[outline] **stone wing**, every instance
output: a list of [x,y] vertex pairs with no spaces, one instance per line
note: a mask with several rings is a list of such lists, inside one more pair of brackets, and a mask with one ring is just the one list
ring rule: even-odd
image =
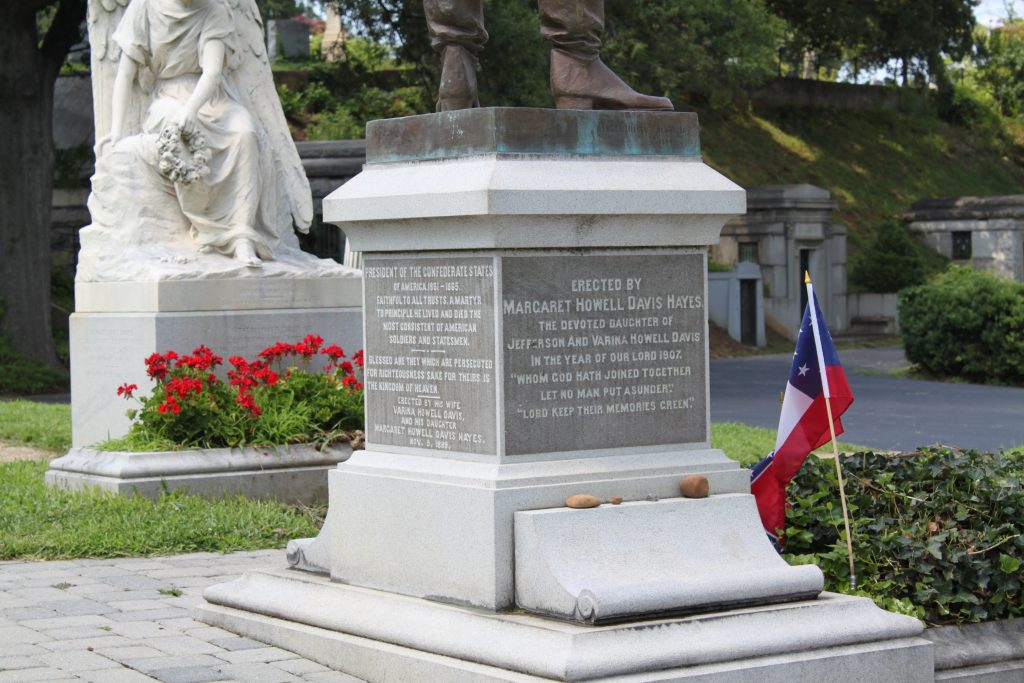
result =
[[282,223],[292,222],[299,231],[308,232],[314,213],[310,186],[289,130],[273,79],[266,52],[262,18],[255,0],[225,0],[234,17],[237,34],[237,48],[230,76],[242,103],[261,124],[269,139],[278,181],[279,204]]

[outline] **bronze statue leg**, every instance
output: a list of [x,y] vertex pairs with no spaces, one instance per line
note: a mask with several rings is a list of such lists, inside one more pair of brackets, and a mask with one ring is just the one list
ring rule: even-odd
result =
[[437,111],[441,111],[479,107],[476,73],[478,62],[476,55],[483,47],[488,38],[484,25],[482,0],[423,0],[427,23],[433,49],[439,53],[442,63],[442,72],[437,103]]
[[567,109],[593,109],[673,110],[673,105],[667,98],[644,95],[636,92],[625,83],[600,60],[599,51],[604,30],[604,0],[539,0],[541,35],[552,44],[551,61],[551,87],[556,107]]
[[539,4],[541,23],[540,35],[555,48],[572,54],[581,60],[592,61],[598,58],[604,30],[604,0],[541,0]]

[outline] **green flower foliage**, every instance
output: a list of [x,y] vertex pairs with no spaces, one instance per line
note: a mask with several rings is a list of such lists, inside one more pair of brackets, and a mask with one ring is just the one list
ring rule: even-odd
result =
[[[915,454],[891,456],[863,452],[843,460],[859,591],[888,609],[917,616],[935,624],[973,622],[1024,616],[1024,596],[1022,592],[1024,545],[1021,522],[1024,505],[1024,459],[1012,453],[983,453],[945,449],[927,449]],[[815,562],[826,575],[826,589],[849,592],[849,574],[845,538],[833,461],[810,457],[790,487],[791,510],[787,513],[787,559],[796,564]]]
[[928,374],[940,377],[961,378],[969,381],[1024,384],[1024,285],[967,267],[951,266],[947,271],[928,284],[908,289],[900,294],[900,320],[907,358]]

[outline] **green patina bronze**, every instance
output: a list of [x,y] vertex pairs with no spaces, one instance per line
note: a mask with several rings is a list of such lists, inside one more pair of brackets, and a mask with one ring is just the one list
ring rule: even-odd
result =
[[700,157],[698,117],[693,113],[635,111],[579,110],[497,107],[457,110],[404,118],[372,121],[367,126],[367,164],[434,160],[496,154],[530,154],[584,156],[655,156]]

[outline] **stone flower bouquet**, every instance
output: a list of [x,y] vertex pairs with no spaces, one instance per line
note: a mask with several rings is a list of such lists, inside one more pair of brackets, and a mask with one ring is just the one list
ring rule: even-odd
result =
[[199,130],[185,130],[178,124],[169,124],[162,129],[157,141],[158,158],[157,167],[160,173],[175,183],[191,184],[211,173],[209,163],[212,157],[206,138]]
[[[101,445],[104,450],[145,451],[312,443],[325,446],[342,441],[351,441],[354,449],[361,447],[364,416],[362,381],[363,351],[357,351],[349,361],[338,345],[324,346],[321,336],[309,335],[295,344],[279,342],[261,351],[254,361],[238,356],[230,357],[225,381],[215,374],[223,359],[203,344],[188,355],[180,356],[174,350],[153,354],[145,360],[148,375],[156,385],[149,397],[136,398],[137,384],[124,384],[116,390],[119,396],[136,401],[141,407],[127,411],[133,423],[127,436]],[[308,369],[314,358],[326,356],[326,365],[316,372]]]

